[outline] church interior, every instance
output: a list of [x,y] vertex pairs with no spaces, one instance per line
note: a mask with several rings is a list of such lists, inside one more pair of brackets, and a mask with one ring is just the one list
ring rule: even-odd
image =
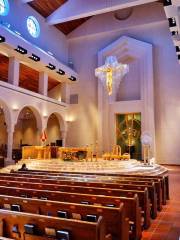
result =
[[0,0],[0,239],[5,240],[160,240],[180,240],[180,182],[180,136],[178,132],[180,119],[180,41],[180,0],[5,0]]

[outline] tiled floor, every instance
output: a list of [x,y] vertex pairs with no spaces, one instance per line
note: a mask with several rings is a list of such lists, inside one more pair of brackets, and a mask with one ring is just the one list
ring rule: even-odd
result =
[[170,178],[170,199],[167,204],[167,205],[163,207],[163,210],[159,213],[157,218],[156,219],[152,221],[151,227],[147,230],[143,232],[143,236],[142,240],[180,240],[180,167],[168,166]]

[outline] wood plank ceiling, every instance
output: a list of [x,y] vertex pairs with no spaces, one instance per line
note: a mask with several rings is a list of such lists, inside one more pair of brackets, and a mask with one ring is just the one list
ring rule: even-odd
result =
[[[23,64],[20,64],[20,71],[19,86],[23,88],[37,93],[38,92],[39,74],[37,71]],[[8,82],[8,72],[9,58],[1,54],[0,55],[0,64],[1,62],[0,71],[0,80],[6,82]],[[53,79],[49,77],[48,82],[48,90],[50,90],[57,86],[59,84],[61,84],[58,81]]]
[[[47,17],[51,14],[58,8],[64,4],[64,3],[68,1],[69,0],[33,0],[33,1],[28,3],[30,6],[44,17],[46,18]],[[87,17],[87,18],[78,19],[73,21],[70,21],[68,22],[55,25],[57,28],[65,34],[67,35],[68,34],[78,27],[90,18],[91,17]]]

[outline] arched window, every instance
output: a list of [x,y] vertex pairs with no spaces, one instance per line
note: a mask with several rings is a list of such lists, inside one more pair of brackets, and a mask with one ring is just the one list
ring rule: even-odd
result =
[[4,16],[8,15],[9,11],[9,4],[8,0],[0,0],[0,15]]
[[32,37],[37,38],[39,37],[40,33],[40,27],[39,23],[35,17],[31,16],[29,16],[27,20],[27,27],[28,31]]

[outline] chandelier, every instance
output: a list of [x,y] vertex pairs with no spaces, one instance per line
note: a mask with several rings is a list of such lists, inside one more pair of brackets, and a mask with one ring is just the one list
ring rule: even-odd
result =
[[111,95],[113,91],[114,88],[119,84],[122,79],[122,78],[129,70],[129,66],[126,64],[118,63],[116,56],[110,56],[106,57],[105,63],[104,65],[100,67],[95,69],[95,76],[99,78],[106,87],[108,92],[108,95]]

